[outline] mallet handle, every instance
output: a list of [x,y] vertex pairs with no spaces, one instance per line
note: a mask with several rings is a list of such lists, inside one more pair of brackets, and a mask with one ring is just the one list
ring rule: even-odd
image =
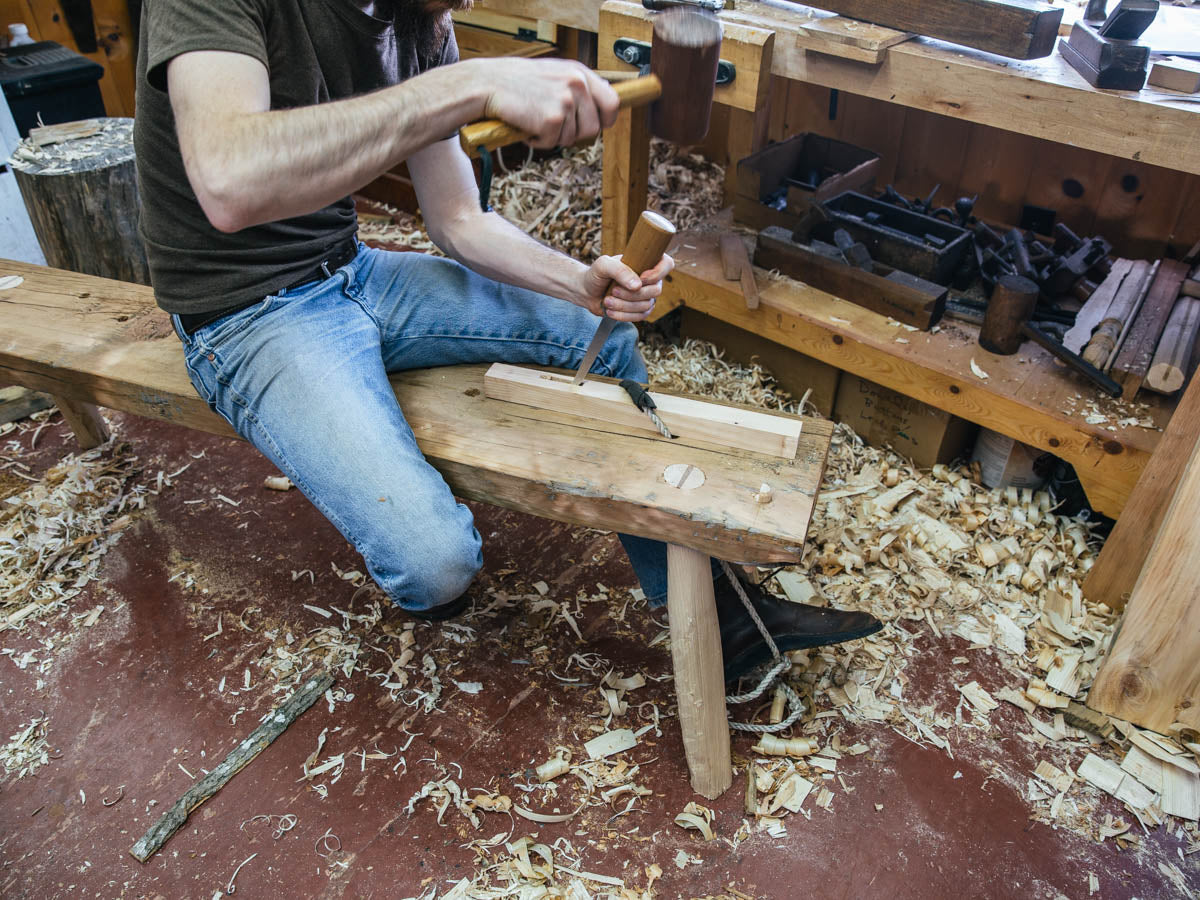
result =
[[[460,139],[464,149],[469,155],[473,155],[481,145],[490,150],[529,138],[529,134],[499,120],[485,120],[465,126],[460,130]],[[616,83],[612,85],[618,96],[622,108],[646,105],[657,99],[662,94],[662,83],[656,75],[649,75]]]

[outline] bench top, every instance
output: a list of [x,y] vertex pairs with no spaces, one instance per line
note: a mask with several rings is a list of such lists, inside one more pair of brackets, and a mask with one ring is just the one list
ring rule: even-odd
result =
[[[796,562],[800,559],[830,443],[832,426],[824,420],[805,418],[796,459],[783,459],[741,450],[681,445],[613,424],[486,398],[483,391],[484,365],[414,370],[392,376],[394,390],[422,450],[458,496],[565,522],[660,539],[732,561],[752,563]],[[0,290],[0,379],[67,398],[232,437],[232,429],[196,395],[186,375],[180,343],[148,287],[0,259],[0,276],[23,276],[21,285]],[[684,490],[665,480],[667,467],[690,464],[704,474],[703,485]],[[764,482],[772,488],[772,501],[761,505],[754,497]]]

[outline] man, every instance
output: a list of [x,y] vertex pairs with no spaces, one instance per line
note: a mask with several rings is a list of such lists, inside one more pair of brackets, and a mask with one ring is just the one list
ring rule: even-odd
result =
[[[454,136],[462,124],[496,116],[534,135],[536,147],[566,146],[593,136],[616,119],[617,99],[610,86],[577,63],[561,60],[488,59],[460,62],[448,11],[471,0],[146,0],[143,8],[135,137],[143,212],[141,226],[159,304],[173,315],[193,384],[204,399],[285,473],[362,554],[371,575],[391,600],[415,616],[438,620],[462,611],[467,587],[482,564],[481,541],[470,514],[422,456],[387,381],[387,372],[419,367],[497,361],[576,368],[602,313],[628,324],[646,318],[673,263],[666,256],[651,270],[637,274],[610,256],[587,266],[543,246],[478,204],[472,168]],[[351,192],[406,159],[431,239],[452,259],[372,250],[358,244]],[[784,649],[862,637],[880,627],[870,616],[782,604],[751,588],[759,612]],[[728,676],[740,674],[768,657],[767,649],[725,577],[717,583]],[[651,604],[666,600],[665,547],[656,541],[621,538]],[[599,374],[646,379],[632,324],[617,328],[594,365]]]

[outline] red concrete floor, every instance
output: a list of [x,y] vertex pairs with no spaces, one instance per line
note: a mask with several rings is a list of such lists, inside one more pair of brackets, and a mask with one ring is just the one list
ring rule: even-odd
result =
[[[624,624],[613,621],[635,583],[615,537],[474,506],[486,543],[487,567],[472,591],[477,607],[491,601],[490,588],[530,594],[533,581],[546,580],[553,599],[606,584],[615,601],[584,606],[582,642],[561,622],[546,630],[515,607],[472,623],[478,638],[466,651],[438,656],[446,689],[438,712],[424,713],[390,701],[379,684],[360,673],[336,683],[355,697],[331,711],[321,700],[209,802],[144,866],[127,854],[131,844],[191,783],[186,773],[215,765],[278,700],[255,662],[270,643],[259,630],[243,631],[234,621],[250,606],[249,622],[273,622],[302,634],[325,621],[301,608],[303,603],[346,608],[355,589],[330,570],[359,568],[354,552],[301,495],[263,490],[272,468],[249,446],[130,417],[111,415],[143,464],[143,482],[192,462],[173,488],[154,498],[104,561],[101,575],[73,605],[76,611],[107,607],[95,627],[73,632],[69,617],[0,636],[0,647],[32,648],[40,637],[75,634],[41,677],[0,657],[0,741],[36,715],[45,715],[55,758],[32,777],[0,782],[0,896],[7,898],[102,897],[214,898],[245,858],[235,884],[238,897],[408,897],[476,871],[468,840],[509,831],[509,817],[490,813],[478,833],[451,807],[441,828],[427,802],[409,816],[403,807],[424,782],[460,765],[463,789],[488,785],[523,801],[513,784],[561,744],[580,750],[598,703],[594,683],[566,684],[548,674],[576,652],[599,652],[623,673],[668,674],[668,653],[644,644],[662,628],[645,610],[629,608]],[[846,726],[843,743],[866,742],[871,752],[839,761],[839,772],[854,792],[839,790],[831,812],[806,804],[812,819],[789,815],[781,840],[756,832],[733,850],[728,843],[742,821],[744,777],[715,804],[718,841],[707,843],[671,823],[691,796],[676,722],[665,718],[661,738],[648,734],[628,758],[644,765],[640,782],[655,790],[639,811],[607,825],[608,810],[590,808],[569,824],[539,826],[519,819],[515,835],[532,834],[548,845],[565,836],[583,851],[580,867],[645,886],[644,867],[655,862],[664,870],[655,895],[847,898],[1086,898],[1089,871],[1099,876],[1101,898],[1180,896],[1158,870],[1159,861],[1176,862],[1198,890],[1200,875],[1176,853],[1182,842],[1160,828],[1135,852],[1035,823],[1020,792],[1036,754],[1016,736],[1020,714],[1006,706],[992,714],[992,737],[968,747],[952,729],[953,760],[937,749],[915,745],[882,725]],[[324,753],[403,746],[406,727],[418,735],[405,753],[407,772],[354,757],[325,800],[298,778],[323,729],[330,735]],[[966,644],[926,642],[908,668],[909,691],[952,712],[955,686],[969,679],[949,662]],[[71,446],[64,427],[54,425],[23,459],[37,470],[53,463]],[[296,827],[276,840],[262,824],[240,825],[258,814],[294,814]],[[630,700],[672,704],[670,682],[651,682]],[[419,646],[450,646],[441,626],[417,626]],[[239,689],[245,666],[253,671],[253,687],[240,697],[217,691],[222,676]],[[993,684],[987,654],[974,654],[970,676]],[[475,697],[453,687],[450,678],[484,684]],[[335,834],[341,851],[319,855],[318,841]],[[681,870],[673,862],[680,848],[701,860]],[[744,761],[752,740],[737,736],[734,757]],[[574,789],[565,784],[556,805],[571,810]],[[171,577],[185,568],[197,582],[193,591]],[[391,610],[383,621],[399,629],[407,618]],[[291,579],[302,568],[315,572],[315,581]],[[211,499],[220,492],[241,506]],[[1107,800],[1101,811],[1124,812]]]

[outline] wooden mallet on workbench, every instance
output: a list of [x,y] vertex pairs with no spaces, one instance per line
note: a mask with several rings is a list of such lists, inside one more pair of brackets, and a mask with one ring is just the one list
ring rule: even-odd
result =
[[979,343],[985,350],[1002,355],[1010,355],[1016,353],[1024,339],[1028,338],[1041,346],[1061,361],[1077,371],[1110,396],[1119,397],[1122,393],[1122,386],[1088,362],[1048,335],[1030,321],[1039,295],[1039,287],[1035,282],[1018,275],[1009,274],[1002,277],[997,283],[989,302],[979,336]]
[[[655,16],[649,74],[614,84],[622,108],[650,105],[650,129],[654,135],[676,144],[694,144],[703,139],[708,130],[721,44],[722,25],[716,17],[694,10],[672,9]],[[529,138],[529,134],[499,120],[486,120],[466,126],[460,131],[460,142],[469,154],[484,148],[490,150]]]

